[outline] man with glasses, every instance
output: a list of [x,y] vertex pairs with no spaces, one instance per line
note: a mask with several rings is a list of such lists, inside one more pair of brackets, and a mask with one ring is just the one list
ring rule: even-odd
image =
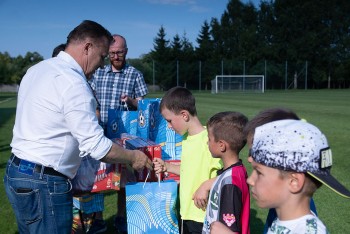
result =
[[[102,127],[106,129],[108,118],[108,109],[133,110],[137,109],[138,100],[143,99],[148,92],[147,86],[142,73],[132,66],[126,63],[126,57],[128,50],[126,40],[123,36],[116,34],[112,36],[114,40],[109,48],[108,56],[110,64],[106,65],[95,72],[90,83],[92,88],[95,92],[97,98],[100,104],[101,122]],[[94,212],[96,213],[95,220],[88,233],[99,233],[106,230],[106,226],[103,220],[104,200],[104,196],[102,192],[97,194],[91,195],[93,200],[92,204]],[[126,224],[125,207],[126,203],[125,198],[125,188],[122,183],[122,187],[118,193],[118,209],[115,226],[120,233],[126,233]],[[133,179],[131,175],[127,176],[129,180]]]
[[109,48],[109,51],[108,55],[110,63],[99,69],[95,72],[91,81],[91,86],[95,91],[98,99],[101,104],[101,118],[102,126],[105,128],[107,124],[107,117],[108,109],[117,109],[126,108],[126,104],[128,109],[136,109],[137,107],[138,100],[142,99],[149,92],[142,73],[132,66],[126,63],[126,57],[128,50],[126,41],[124,37],[120,35],[113,35],[114,41]]

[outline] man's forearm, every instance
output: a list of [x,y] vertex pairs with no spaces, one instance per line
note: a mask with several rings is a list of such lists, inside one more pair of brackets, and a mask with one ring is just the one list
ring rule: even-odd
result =
[[130,150],[125,149],[122,147],[114,143],[113,143],[111,148],[105,157],[103,157],[100,161],[108,163],[120,163],[131,164],[132,162],[133,152]]

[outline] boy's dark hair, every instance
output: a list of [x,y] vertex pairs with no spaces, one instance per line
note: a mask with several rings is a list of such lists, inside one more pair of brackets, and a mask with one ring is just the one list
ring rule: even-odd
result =
[[72,30],[69,34],[67,38],[67,45],[73,42],[79,42],[83,41],[87,38],[90,38],[94,40],[100,39],[104,37],[111,43],[113,40],[113,38],[110,32],[101,25],[93,21],[89,20],[84,20],[84,21]]
[[176,114],[179,114],[181,110],[185,110],[189,112],[192,116],[197,116],[197,113],[195,103],[195,99],[191,92],[186,88],[178,86],[170,89],[166,92],[161,101],[160,106],[160,111],[161,111],[165,108],[172,112]]
[[227,142],[232,150],[238,154],[246,144],[246,138],[244,132],[244,128],[248,122],[248,118],[244,115],[242,113],[230,111],[220,112],[214,115],[208,120],[207,125],[207,129],[212,131],[215,141],[223,140]]
[[253,135],[254,135],[255,129],[256,128],[267,123],[279,120],[289,119],[300,120],[296,113],[295,114],[292,110],[285,108],[270,108],[263,110],[250,120],[245,127],[244,132],[247,137]]
[[55,47],[52,53],[52,57],[56,57],[59,53],[60,52],[65,50],[66,44],[62,43],[64,44],[61,44]]

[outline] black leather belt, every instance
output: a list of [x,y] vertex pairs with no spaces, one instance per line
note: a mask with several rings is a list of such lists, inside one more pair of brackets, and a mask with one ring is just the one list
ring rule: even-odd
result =
[[[35,164],[34,171],[34,172],[41,173],[43,167],[44,167],[43,172],[43,174],[55,176],[58,176],[66,178],[68,177],[50,167],[46,167],[42,165],[38,164]],[[10,159],[11,159],[13,164],[17,166],[19,166],[19,165],[22,160],[13,154],[12,154]]]

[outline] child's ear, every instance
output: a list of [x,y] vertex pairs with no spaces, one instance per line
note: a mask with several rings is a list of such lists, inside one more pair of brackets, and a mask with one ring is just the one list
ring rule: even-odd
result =
[[226,143],[227,144],[225,141],[221,140],[220,140],[219,141],[220,152],[225,152],[227,147]]
[[294,173],[290,173],[289,181],[290,189],[292,193],[297,193],[301,191],[302,190],[305,183],[305,175],[304,173],[292,172]]
[[181,114],[183,119],[184,119],[185,122],[188,122],[190,119],[190,115],[188,111],[184,110],[180,111],[180,113]]

